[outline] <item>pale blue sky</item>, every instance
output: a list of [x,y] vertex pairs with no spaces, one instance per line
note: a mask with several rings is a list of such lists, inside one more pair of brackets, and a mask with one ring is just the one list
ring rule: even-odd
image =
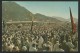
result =
[[52,16],[50,17],[55,16],[62,17],[68,19],[66,18],[70,18],[69,6],[70,8],[71,6],[72,13],[74,18],[78,18],[78,2],[76,1],[14,1],[24,7],[30,11],[35,14],[36,13],[40,13],[48,16]]

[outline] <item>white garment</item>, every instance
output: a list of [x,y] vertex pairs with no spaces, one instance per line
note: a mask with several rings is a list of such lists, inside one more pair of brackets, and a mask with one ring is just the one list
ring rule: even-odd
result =
[[16,41],[18,42],[16,43],[21,44],[21,41],[19,40]]
[[31,46],[34,44],[36,44],[36,41],[34,40],[31,41],[33,42],[29,42],[29,51],[37,51],[36,46],[34,47]]
[[23,51],[27,51],[27,47],[25,46],[23,46],[22,49]]
[[43,43],[44,41],[45,40],[41,37],[43,36],[40,36],[39,41],[39,43]]
[[14,45],[10,45],[8,48],[9,51],[11,52],[13,49]]
[[55,51],[64,52],[64,50],[62,49],[58,49]]
[[66,43],[70,48],[74,48],[74,44],[73,46],[72,42],[68,42]]
[[36,51],[38,50],[34,47],[30,47],[29,50],[30,51]]
[[57,51],[58,48],[59,50],[59,43],[56,43],[54,46],[53,50],[56,51]]
[[16,51],[19,51],[19,47],[17,45],[16,47]]
[[44,40],[41,35],[39,39],[38,47],[41,48],[44,41]]

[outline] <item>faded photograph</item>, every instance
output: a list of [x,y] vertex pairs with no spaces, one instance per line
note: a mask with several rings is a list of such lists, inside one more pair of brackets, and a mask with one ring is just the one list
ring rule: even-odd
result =
[[50,2],[46,1],[2,1],[2,51],[9,52],[22,52],[20,51],[27,52],[25,51],[33,52],[31,51],[38,52],[38,51],[45,52],[49,51],[52,52],[68,52],[66,51],[73,52],[71,51],[76,52],[78,51],[78,2],[76,1],[72,2],[74,1],[66,2],[68,1],[51,1],[53,2],[49,1]]

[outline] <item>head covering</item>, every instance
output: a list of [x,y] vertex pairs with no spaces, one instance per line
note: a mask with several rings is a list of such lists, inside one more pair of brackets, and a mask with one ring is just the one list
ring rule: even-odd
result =
[[26,51],[27,49],[26,45],[25,47],[24,45],[22,48],[23,51]]
[[66,43],[66,40],[64,40],[63,43]]
[[56,41],[56,43],[59,43],[59,41]]

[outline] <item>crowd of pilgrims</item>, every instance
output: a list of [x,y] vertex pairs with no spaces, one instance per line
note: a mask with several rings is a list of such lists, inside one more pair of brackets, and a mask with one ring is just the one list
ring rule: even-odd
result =
[[25,25],[21,24],[15,25],[16,24],[7,25],[5,29],[5,31],[2,36],[2,51],[14,52],[17,51],[17,52],[24,51],[50,51],[55,52],[55,51],[59,52],[74,51],[78,51],[78,32],[74,33],[76,34],[71,34],[71,25],[69,24],[59,24],[59,25],[55,23],[56,24],[49,24],[51,23],[47,24],[37,25],[36,24],[32,26],[32,31],[31,28],[31,24],[23,24]]

